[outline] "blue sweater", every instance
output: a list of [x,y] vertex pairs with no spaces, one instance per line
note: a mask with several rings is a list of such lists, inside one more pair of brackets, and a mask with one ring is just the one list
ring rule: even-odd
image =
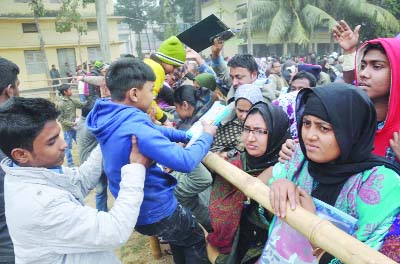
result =
[[187,142],[185,132],[174,129],[154,125],[146,113],[134,107],[115,103],[107,99],[98,99],[93,109],[87,117],[87,124],[89,129],[96,137],[102,149],[104,170],[108,178],[110,190],[114,197],[118,197],[121,170],[122,166],[128,163],[131,150],[131,136],[136,135],[139,151],[147,157],[156,162],[147,169],[144,187],[144,199],[140,209],[137,225],[145,225],[155,223],[171,215],[177,207],[177,201],[174,195],[174,189],[177,182],[174,177],[163,171],[162,165],[181,172],[191,172],[201,161],[207,153],[213,139],[210,134],[204,133],[194,144],[187,148],[183,148],[174,142]]

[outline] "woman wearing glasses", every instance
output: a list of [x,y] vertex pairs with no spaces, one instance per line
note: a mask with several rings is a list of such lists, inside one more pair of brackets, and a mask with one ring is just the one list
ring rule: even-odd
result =
[[[272,215],[263,210],[256,202],[251,200],[238,190],[220,177],[217,176],[214,183],[210,203],[210,212],[211,222],[214,232],[209,234],[207,238],[209,244],[208,251],[211,263],[254,263],[260,255],[267,238],[269,225]],[[232,163],[251,175],[256,176],[264,170],[278,162],[278,154],[283,143],[290,137],[289,128],[289,121],[287,116],[280,107],[269,104],[258,102],[249,110],[243,124],[242,140],[245,150]]]

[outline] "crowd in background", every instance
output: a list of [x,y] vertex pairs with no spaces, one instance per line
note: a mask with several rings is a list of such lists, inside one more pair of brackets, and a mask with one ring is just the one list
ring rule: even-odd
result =
[[[371,40],[357,48],[359,26],[352,30],[343,20],[334,27],[333,34],[344,53],[323,55],[293,56],[289,58],[270,56],[256,58],[249,54],[239,54],[227,59],[223,57],[224,42],[215,38],[210,55],[205,57],[185,46],[174,36],[165,40],[156,52],[142,60],[126,55],[110,63],[96,61],[87,68],[78,67],[66,84],[58,81],[60,75],[54,65],[49,71],[59,94],[55,105],[43,99],[18,98],[18,66],[7,60],[0,59],[5,82],[1,82],[0,133],[3,162],[5,213],[17,263],[119,263],[111,250],[125,243],[134,229],[141,234],[157,237],[169,243],[175,263],[319,263],[341,263],[337,257],[313,244],[281,221],[286,217],[286,202],[292,211],[299,206],[317,215],[321,208],[332,206],[347,216],[353,225],[345,232],[396,261],[400,261],[400,136],[400,121],[398,117],[400,80],[398,58],[400,54],[400,39],[386,38]],[[272,188],[269,199],[275,212],[270,212],[200,162],[209,150]],[[197,139],[188,132],[216,102],[224,104],[228,112],[217,126],[202,122],[203,130]],[[96,209],[84,207],[83,198],[96,186]],[[71,153],[73,141],[77,142],[80,160],[75,162]],[[107,187],[116,200],[112,208],[107,207]],[[8,256],[13,256],[11,240],[3,233],[0,238],[8,243]],[[79,99],[74,96],[71,83],[77,84]],[[55,119],[61,124],[64,139],[59,138],[60,130]],[[23,140],[11,140],[17,132]],[[61,166],[66,152],[66,166]],[[76,114],[78,108],[82,110],[80,118]]]

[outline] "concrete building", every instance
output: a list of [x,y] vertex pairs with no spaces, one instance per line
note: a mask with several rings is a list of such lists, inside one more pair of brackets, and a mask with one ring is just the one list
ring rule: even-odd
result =
[[[82,35],[80,49],[78,46],[78,33],[74,28],[70,32],[60,33],[56,32],[55,24],[57,13],[60,7],[61,0],[43,0],[47,16],[39,18],[40,26],[42,31],[45,44],[45,50],[49,65],[44,64],[40,50],[38,31],[34,22],[33,14],[27,0],[2,0],[2,7],[0,13],[0,56],[4,57],[13,61],[20,67],[20,72],[21,90],[43,87],[47,87],[46,72],[50,69],[52,64],[55,64],[62,77],[65,76],[67,71],[75,71],[75,66],[102,59],[97,28],[95,8],[95,4],[88,4],[86,7],[79,10],[82,16],[82,20],[87,24],[87,34]],[[124,42],[119,40],[118,35],[117,25],[122,18],[114,15],[113,0],[106,0],[108,21],[110,50],[112,59],[120,57],[120,46]]]
[[[202,18],[204,18],[211,14],[215,14],[218,17],[229,27],[240,31],[247,24],[247,14],[242,14],[236,10],[247,6],[247,0],[202,0],[201,10]],[[284,52],[283,44],[279,43],[273,44],[266,44],[267,35],[265,31],[252,36],[253,54],[257,57],[261,57],[269,55],[276,55],[281,56]],[[312,50],[320,54],[327,53],[329,49],[329,44],[331,40],[331,34],[327,27],[317,27],[311,39],[312,45]],[[224,56],[232,56],[235,54],[242,54],[247,52],[247,41],[243,38],[236,37],[231,40],[227,41],[224,50]],[[304,47],[295,43],[289,43],[287,49],[288,49],[287,54],[305,55],[308,51],[308,47]],[[205,50],[204,54],[209,54],[209,50]]]

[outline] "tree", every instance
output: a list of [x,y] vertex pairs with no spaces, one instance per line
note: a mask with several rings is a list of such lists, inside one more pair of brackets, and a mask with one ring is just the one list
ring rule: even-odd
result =
[[56,31],[61,33],[66,32],[70,32],[72,28],[76,30],[78,39],[78,45],[80,64],[82,64],[81,41],[81,37],[83,34],[87,34],[87,26],[86,22],[82,20],[81,14],[77,11],[82,7],[83,9],[86,5],[85,1],[77,0],[70,0],[68,1],[63,1],[61,6],[59,14],[56,20]]
[[178,12],[177,7],[174,0],[163,0],[165,1],[161,1],[163,5],[162,4],[163,10],[163,14],[165,23],[165,27],[164,34],[165,38],[172,36],[177,34],[179,30],[178,28],[177,19]]
[[164,24],[164,18],[163,9],[158,5],[148,5],[146,10],[147,14],[147,17],[152,28],[153,33],[159,40],[163,40],[165,39],[164,32],[163,30],[157,29],[154,28],[154,23],[160,25]]
[[196,0],[175,0],[174,3],[178,8],[178,13],[181,17],[184,23],[191,23],[198,22],[195,17],[196,15],[196,2],[199,2]]
[[[257,32],[267,32],[266,43],[284,43],[284,55],[287,51],[286,43],[296,43],[304,45],[310,43],[315,27],[327,24],[329,32],[336,22],[336,20],[349,18],[348,20],[356,18],[365,18],[382,27],[387,31],[393,31],[399,29],[399,23],[391,13],[380,7],[367,2],[366,0],[337,0],[333,1],[327,0],[290,0],[268,1],[256,0],[251,7],[253,16],[250,24],[253,34]],[[243,12],[246,10],[238,10],[238,12]]]
[[[281,43],[285,44],[283,53],[287,55],[287,43],[297,43],[303,45],[305,45],[309,43],[314,28],[319,25],[329,25],[330,28],[336,23],[335,19],[323,10],[311,4],[312,1],[291,0],[265,1],[258,0],[253,2],[253,6],[248,7],[252,9],[252,17],[251,22],[246,25],[251,27],[251,33],[260,32],[266,32],[267,34],[266,42],[270,44]],[[240,11],[238,12],[244,12],[244,10]]]
[[139,58],[143,58],[141,43],[141,38],[140,34],[145,27],[147,23],[146,16],[146,8],[143,0],[118,0],[116,6],[115,6],[117,14],[126,17],[122,20],[129,25],[130,29],[134,31],[137,34],[138,38],[136,42],[136,46],[137,54]]
[[43,16],[45,11],[44,6],[42,0],[31,0],[29,4],[30,7],[33,12],[35,25],[38,31],[39,40],[40,46],[40,50],[42,57],[43,62],[45,69],[44,69],[46,76],[47,81],[48,79],[48,85],[50,85],[51,84],[48,61],[45,49],[45,42],[43,37],[43,33],[40,26],[39,17]]
[[362,28],[360,32],[360,39],[365,40],[381,37],[392,37],[400,31],[399,18],[400,20],[400,2],[397,0],[370,0],[371,3],[364,8],[366,13],[368,12],[370,16],[364,15],[366,16],[360,15],[349,18],[350,23],[355,24],[361,24]]
[[[321,8],[328,11],[337,20],[345,19],[349,24],[354,25],[361,24],[364,28],[360,31],[361,39],[365,40],[380,37],[385,37],[392,36],[400,30],[398,21],[394,15],[387,10],[396,11],[396,4],[398,9],[400,8],[400,4],[390,0],[374,0],[370,1],[362,0],[341,0],[333,1],[320,0],[315,1]],[[331,42],[333,44],[333,37]]]

